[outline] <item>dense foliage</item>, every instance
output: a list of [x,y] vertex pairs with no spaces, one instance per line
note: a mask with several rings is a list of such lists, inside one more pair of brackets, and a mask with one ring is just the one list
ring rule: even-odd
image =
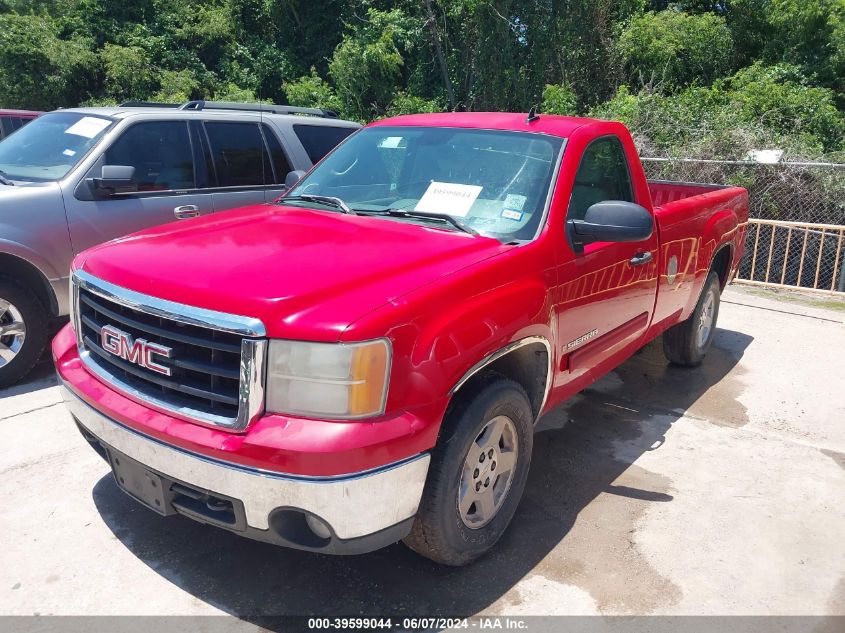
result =
[[363,120],[399,113],[451,109],[524,111],[538,103],[542,111],[619,118],[630,124],[642,148],[650,153],[740,158],[751,148],[780,147],[793,157],[841,156],[845,142],[845,0],[528,0],[131,0],[0,0],[0,106],[48,110],[88,103],[117,103],[128,99],[178,101],[193,98],[270,101],[332,108],[345,117]]

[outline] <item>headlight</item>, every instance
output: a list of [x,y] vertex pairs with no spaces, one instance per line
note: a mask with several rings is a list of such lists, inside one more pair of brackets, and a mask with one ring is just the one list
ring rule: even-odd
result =
[[312,417],[324,417],[332,419],[355,419],[375,416],[384,412],[390,366],[390,342],[384,339],[361,343],[347,344],[318,343],[282,340],[270,340],[266,392],[266,409],[271,412]]

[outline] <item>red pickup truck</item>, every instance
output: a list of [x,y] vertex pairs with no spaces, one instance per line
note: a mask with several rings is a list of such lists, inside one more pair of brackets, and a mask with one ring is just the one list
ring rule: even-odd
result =
[[277,201],[151,229],[92,248],[77,257],[72,268],[72,322],[56,336],[52,348],[65,399],[82,435],[109,462],[119,487],[161,515],[179,514],[271,543],[327,553],[363,553],[403,539],[412,549],[442,564],[464,565],[490,549],[506,529],[522,496],[531,459],[533,429],[540,416],[614,368],[658,335],[671,362],[692,367],[702,361],[713,339],[721,292],[741,261],[749,203],[744,188],[647,182],[631,137],[622,123],[534,114],[456,113],[406,116],[379,121],[352,135]]

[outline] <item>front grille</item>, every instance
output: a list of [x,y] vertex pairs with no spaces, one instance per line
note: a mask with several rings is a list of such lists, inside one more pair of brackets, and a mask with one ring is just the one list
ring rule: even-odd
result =
[[[236,333],[199,324],[187,317],[183,320],[177,315],[163,316],[160,310],[148,310],[106,292],[101,293],[90,284],[76,284],[74,324],[77,329],[77,338],[86,364],[102,378],[143,401],[161,405],[168,411],[202,422],[236,428],[244,428],[263,406],[263,386],[259,384],[263,379],[263,354],[255,354],[255,348],[262,348],[263,341]],[[104,349],[100,330],[105,326],[110,326],[129,336],[131,341],[142,340],[172,349],[170,357],[155,355],[155,362],[170,369],[169,377],[114,354]]]

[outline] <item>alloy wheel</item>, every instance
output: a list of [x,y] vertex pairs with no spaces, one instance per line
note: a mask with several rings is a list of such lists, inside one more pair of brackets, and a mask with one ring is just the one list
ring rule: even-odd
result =
[[14,304],[0,297],[0,367],[7,365],[17,356],[23,346],[26,336],[26,326],[21,312]]
[[493,519],[505,500],[514,477],[518,447],[518,438],[514,422],[508,416],[495,416],[487,423],[471,445],[465,458],[458,494],[458,510],[463,523],[470,528],[477,529],[485,526]]
[[710,335],[713,324],[715,308],[715,300],[713,292],[708,292],[700,314],[698,323],[697,340],[698,347],[701,348],[705,345]]

